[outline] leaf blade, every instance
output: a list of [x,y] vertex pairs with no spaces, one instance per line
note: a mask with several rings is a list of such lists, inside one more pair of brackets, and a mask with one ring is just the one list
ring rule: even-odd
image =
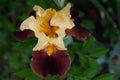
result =
[[113,80],[114,74],[112,73],[107,73],[109,74],[104,74],[100,76],[97,76],[99,77],[92,79],[95,80]]
[[95,50],[89,55],[92,57],[93,57],[97,58],[102,56],[108,53],[109,49],[110,48],[99,48]]

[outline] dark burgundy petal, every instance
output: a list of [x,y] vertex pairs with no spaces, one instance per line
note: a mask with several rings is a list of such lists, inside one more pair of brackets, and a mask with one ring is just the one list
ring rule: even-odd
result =
[[48,56],[47,53],[43,50],[39,51],[35,51],[33,54],[33,56],[31,60],[31,64],[30,65],[32,69],[36,74],[42,78],[46,77],[49,73],[50,74],[53,76],[58,75],[62,77],[65,75],[68,70],[70,66],[70,62],[71,64],[70,59],[70,58],[67,52],[68,51],[60,50],[59,50],[54,53],[52,54],[54,55]]
[[25,31],[13,32],[13,36],[19,41],[23,41],[22,42],[29,38],[30,37],[34,35],[34,32],[30,30],[23,30]]
[[74,23],[75,25],[72,29],[68,29],[66,30],[66,34],[70,35],[74,37],[78,40],[82,40],[82,41],[86,39],[87,37],[91,35],[91,31],[88,30],[84,28],[82,28],[81,24],[82,20],[79,16],[79,11],[72,7],[70,10],[71,18],[74,19]]
[[36,12],[35,11],[31,11],[29,14],[29,16],[33,16],[36,17]]
[[78,26],[79,26],[82,21],[82,20],[79,16],[79,11],[72,7],[71,8],[70,10],[71,18],[74,19],[74,24]]
[[74,37],[78,40],[82,40],[82,41],[86,39],[87,37],[91,35],[92,32],[88,30],[84,29],[86,28],[78,27],[73,27],[72,29],[68,29],[67,28],[66,33]]

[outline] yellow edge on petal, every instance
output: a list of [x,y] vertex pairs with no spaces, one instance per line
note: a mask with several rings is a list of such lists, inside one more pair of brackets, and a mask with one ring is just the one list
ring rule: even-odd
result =
[[43,8],[37,5],[36,4],[33,8],[34,11],[36,11],[36,15],[41,16],[43,14],[44,10]]

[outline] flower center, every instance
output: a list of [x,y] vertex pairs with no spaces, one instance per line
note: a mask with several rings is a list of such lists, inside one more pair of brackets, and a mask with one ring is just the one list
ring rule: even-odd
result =
[[59,27],[55,26],[50,26],[47,22],[43,22],[40,26],[39,28],[40,32],[42,32],[46,34],[46,36],[51,37],[49,38],[54,38],[58,37],[57,33],[55,31],[59,29]]
[[60,28],[57,26],[51,26],[50,23],[52,16],[54,16],[56,12],[54,9],[48,8],[50,9],[47,9],[44,13],[44,15],[40,16],[39,15],[36,19],[40,22],[39,29],[39,31],[45,33],[46,35],[47,36],[51,38],[55,38],[59,36],[56,34],[58,33],[54,32]]

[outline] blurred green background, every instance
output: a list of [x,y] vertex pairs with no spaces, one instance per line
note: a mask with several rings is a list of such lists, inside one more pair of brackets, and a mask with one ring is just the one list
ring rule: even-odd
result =
[[[42,80],[32,72],[29,65],[32,54],[32,49],[35,45],[37,43],[37,39],[33,37],[29,38],[28,40],[24,42],[20,42],[16,41],[14,37],[12,36],[12,32],[17,31],[19,31],[19,27],[23,20],[25,20],[29,15],[30,11],[32,11],[33,6],[37,4],[41,6],[45,9],[50,7],[54,8],[58,10],[69,2],[71,2],[74,7],[79,10],[82,21],[81,25],[85,28],[90,30],[94,33],[88,39],[83,42],[84,41],[79,41],[75,40],[70,36],[66,36],[64,39],[65,45],[68,49],[68,51],[72,61],[72,64],[70,70],[62,80],[120,80],[120,0],[0,0],[0,80]],[[53,80],[53,77],[52,79],[50,75],[43,80]],[[60,80],[60,78],[56,76],[54,80]]]

